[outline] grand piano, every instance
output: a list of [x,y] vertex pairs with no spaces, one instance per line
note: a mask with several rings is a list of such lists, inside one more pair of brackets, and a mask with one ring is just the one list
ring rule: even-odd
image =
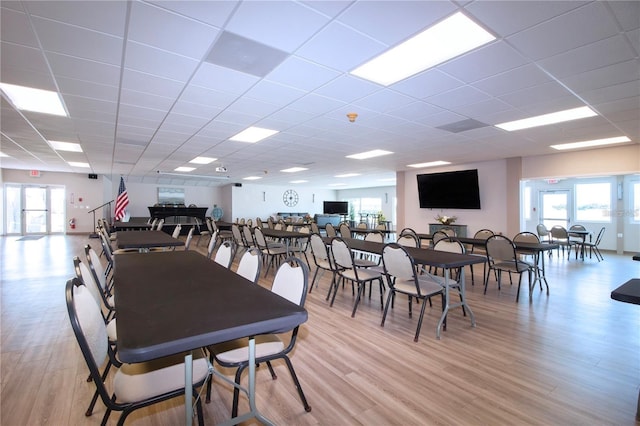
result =
[[188,217],[200,219],[200,223],[204,223],[207,210],[207,207],[187,207],[183,205],[157,205],[148,207],[151,218],[165,219],[169,217],[176,217],[175,222],[179,224],[179,217]]

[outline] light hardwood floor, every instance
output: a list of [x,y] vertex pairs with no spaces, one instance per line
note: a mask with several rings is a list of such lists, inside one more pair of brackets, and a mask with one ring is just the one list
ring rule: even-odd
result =
[[[605,261],[564,259],[553,256],[547,263],[550,296],[536,290],[530,304],[525,291],[517,305],[515,301],[515,286],[504,285],[500,293],[492,280],[485,296],[480,285],[468,286],[468,299],[477,319],[474,329],[458,309],[451,313],[441,340],[434,338],[439,302],[426,312],[419,343],[412,342],[417,318],[408,319],[406,302],[399,298],[384,327],[380,327],[381,311],[378,293],[362,301],[355,318],[349,318],[353,299],[349,288],[339,291],[332,309],[325,300],[330,274],[326,274],[307,299],[309,321],[303,325],[292,360],[313,411],[305,413],[283,362],[275,362],[278,380],[272,380],[266,369],[258,368],[257,396],[259,409],[277,424],[298,425],[480,425],[634,425],[640,378],[640,307],[610,300],[610,291],[632,277],[640,277],[640,262],[631,261],[631,256],[605,253]],[[64,284],[73,274],[72,256],[83,255],[82,247],[89,242],[97,250],[99,243],[84,236],[52,236],[30,241],[20,241],[15,237],[0,237],[1,311],[1,355],[0,425],[99,425],[105,407],[99,402],[92,417],[83,416],[93,390],[68,320],[64,299]],[[181,398],[137,411],[127,419],[127,425],[178,425],[184,422]],[[205,404],[205,424],[215,424],[229,417],[232,389],[216,379],[211,404]],[[268,287],[273,274],[260,282]],[[112,415],[109,424],[116,424],[117,415]],[[481,268],[475,268],[480,283]],[[197,250],[205,252],[204,241]],[[241,399],[241,412],[247,400]]]

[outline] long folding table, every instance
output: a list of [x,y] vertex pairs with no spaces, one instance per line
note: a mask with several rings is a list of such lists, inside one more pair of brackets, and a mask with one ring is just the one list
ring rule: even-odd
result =
[[116,239],[116,244],[118,249],[130,249],[134,248],[143,251],[147,251],[151,248],[184,246],[184,242],[161,231],[157,231],[131,231],[118,233]]
[[272,423],[259,413],[255,403],[255,335],[287,332],[306,321],[308,316],[305,309],[283,298],[193,251],[137,253],[116,256],[114,265],[115,299],[118,308],[117,313],[118,356],[123,362],[134,363],[185,352],[185,394],[186,424],[192,424],[191,387],[192,350],[239,338],[249,338],[249,380],[248,391],[250,411],[225,423],[235,424],[254,417],[267,424]]
[[[475,317],[471,309],[466,300],[465,291],[465,281],[464,266],[485,262],[482,258],[478,256],[438,251],[422,248],[406,247],[407,251],[412,257],[415,264],[434,267],[443,269],[445,281],[445,306],[436,329],[436,337],[439,339],[441,335],[441,330],[447,315],[448,311],[456,307],[464,307],[470,318],[472,327],[476,326]],[[381,255],[385,243],[381,243],[356,239],[344,239],[352,250],[362,251],[374,254]],[[459,280],[461,302],[452,302],[450,297],[449,284],[451,277],[450,270],[461,268]],[[323,237],[325,243],[330,244],[331,237]]]

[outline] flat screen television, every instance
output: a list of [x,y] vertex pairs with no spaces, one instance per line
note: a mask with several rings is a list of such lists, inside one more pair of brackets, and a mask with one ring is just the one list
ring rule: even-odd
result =
[[417,175],[417,179],[420,208],[440,208],[463,209],[481,209],[477,168],[472,170],[467,170]]
[[349,206],[347,201],[323,201],[323,214],[336,214],[347,215]]

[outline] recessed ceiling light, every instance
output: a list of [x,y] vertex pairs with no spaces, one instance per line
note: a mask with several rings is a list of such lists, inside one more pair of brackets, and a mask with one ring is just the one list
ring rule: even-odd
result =
[[552,145],[549,147],[559,150],[577,149],[582,148],[608,145],[627,142],[631,142],[631,139],[625,136],[619,136],[621,137],[616,137],[594,140]]
[[256,127],[250,127],[246,129],[230,138],[230,140],[235,141],[243,142],[254,143],[273,135],[279,133],[279,131]]
[[408,167],[419,168],[433,167],[435,166],[448,165],[452,163],[445,161],[435,161],[431,162],[419,163],[407,165]]
[[393,48],[353,70],[350,74],[387,86],[411,76],[495,40],[495,36],[488,32],[462,13],[458,12]]
[[333,177],[340,178],[346,178],[351,177],[358,176],[361,174],[355,173],[348,173],[346,174],[336,175]]
[[80,144],[76,143],[57,141],[49,141],[49,142],[53,149],[59,151],[82,152],[83,152],[82,148],[81,148]]
[[373,151],[369,151],[351,155],[346,156],[346,158],[359,159],[367,159],[385,155],[392,154],[393,152],[382,150],[371,150]]
[[343,186],[347,184],[344,183],[334,183],[332,184],[327,185],[329,186]]
[[309,181],[305,180],[297,180],[293,181],[290,181],[290,183],[297,184],[302,183],[306,183]]
[[189,163],[198,164],[209,164],[217,160],[217,158],[203,157],[197,157],[189,161]]
[[179,172],[190,172],[196,169],[192,167],[186,167],[182,166],[174,169],[174,171]]
[[258,176],[249,176],[242,179],[247,180],[258,180],[263,178],[259,176]]
[[280,170],[282,172],[291,173],[303,171],[308,170],[308,168],[300,167],[293,167],[291,168]]
[[68,116],[62,102],[60,95],[56,92],[3,83],[0,83],[0,88],[6,94],[17,109],[61,116]]
[[91,166],[88,163],[84,162],[68,162],[69,165],[73,167],[77,167],[88,168]]
[[10,156],[2,152],[0,152],[0,157],[8,157]]
[[532,117],[524,119],[502,123],[494,126],[507,131],[512,131],[547,125],[584,118],[591,117],[598,115],[591,108],[584,106],[586,107],[581,107]]

